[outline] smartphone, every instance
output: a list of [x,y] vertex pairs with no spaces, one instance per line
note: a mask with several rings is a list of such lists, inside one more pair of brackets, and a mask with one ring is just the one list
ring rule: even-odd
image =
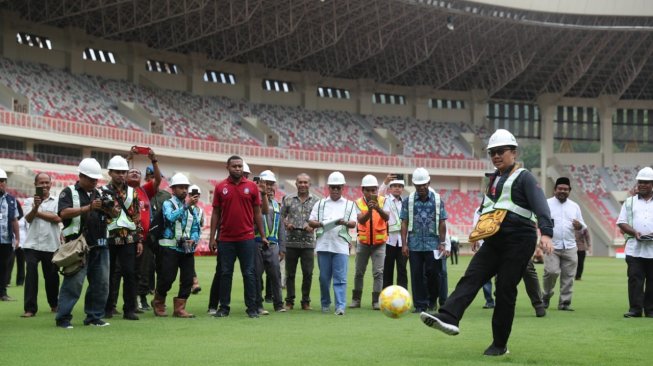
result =
[[261,179],[260,176],[255,176],[254,175],[253,180],[255,183],[259,183]]
[[200,190],[194,189],[190,192],[191,197],[192,196],[195,196],[200,194],[199,191]]
[[404,180],[404,174],[402,173],[394,173],[395,177],[395,180]]
[[42,187],[36,187],[35,190],[35,194],[40,197],[43,198],[44,196],[44,188]]
[[148,155],[150,151],[150,149],[149,147],[139,146],[133,146],[132,149],[135,153],[142,155]]
[[370,197],[370,201],[378,201],[378,195],[371,195]]

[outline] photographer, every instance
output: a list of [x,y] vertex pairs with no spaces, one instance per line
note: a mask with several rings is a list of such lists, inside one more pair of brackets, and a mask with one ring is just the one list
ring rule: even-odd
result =
[[190,183],[184,174],[178,173],[171,178],[170,185],[174,196],[163,203],[164,227],[163,238],[159,240],[160,248],[159,252],[161,268],[158,274],[155,296],[152,303],[155,316],[167,316],[165,309],[165,302],[167,294],[176,278],[178,268],[180,273],[179,289],[178,296],[174,298],[174,317],[191,318],[195,316],[185,311],[186,301],[190,295],[195,271],[194,264],[194,252],[200,237],[200,211],[197,206],[199,194],[191,195],[186,204],[186,199]]
[[90,249],[83,267],[77,273],[64,277],[59,293],[58,310],[55,320],[58,327],[71,329],[72,311],[81,294],[85,278],[88,278],[84,310],[87,315],[83,325],[105,326],[110,325],[101,319],[104,315],[104,310],[109,289],[109,254],[106,241],[106,218],[118,216],[119,210],[102,206],[101,193],[96,188],[98,179],[102,178],[101,166],[94,158],[86,158],[78,165],[79,181],[74,185],[64,188],[59,197],[58,206],[58,215],[63,221],[63,234],[66,241],[74,240],[83,234]]
[[[115,156],[107,163],[111,182],[102,188],[103,205],[107,207],[115,207],[120,213],[108,223],[108,240],[110,256],[110,288],[106,304],[106,317],[110,318],[117,313],[116,308],[117,297],[120,276],[124,278],[123,289],[123,318],[127,320],[140,320],[135,313],[137,308],[136,295],[136,276],[135,265],[136,257],[141,255],[143,250],[143,231],[140,216],[140,204],[137,191],[126,184],[126,176],[129,169],[127,161],[122,156]],[[117,270],[116,261],[119,261],[119,270]]]

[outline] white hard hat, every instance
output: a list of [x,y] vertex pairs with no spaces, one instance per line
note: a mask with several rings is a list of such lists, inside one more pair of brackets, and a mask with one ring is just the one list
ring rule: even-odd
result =
[[243,173],[246,173],[251,174],[250,168],[248,164],[244,161],[243,162],[243,170],[242,168]]
[[518,145],[514,135],[507,130],[503,129],[497,129],[491,136],[488,143],[487,149],[489,149],[500,146],[513,146],[517,147]]
[[116,155],[109,160],[107,168],[109,170],[128,171],[129,167],[126,159],[121,156],[117,155]]
[[103,178],[102,173],[102,169],[99,163],[96,159],[92,158],[84,158],[80,163],[78,167],[78,172],[90,178],[95,179],[99,179]]
[[363,177],[361,183],[361,187],[378,187],[378,182],[376,177],[372,175],[367,175]]
[[415,185],[420,185],[425,184],[430,182],[430,176],[428,172],[425,168],[420,167],[415,169],[412,175],[412,183]]
[[190,183],[188,179],[184,174],[180,173],[176,173],[171,179],[169,184],[171,187],[177,185],[190,185]]
[[636,177],[636,180],[649,181],[653,181],[653,169],[650,167],[645,167],[639,171]]
[[400,185],[405,186],[405,181],[403,180],[392,180],[389,184],[389,186],[396,185]]
[[195,190],[198,191],[196,192],[200,194],[202,193],[200,187],[196,185],[191,185],[188,189],[189,192],[191,192]]
[[6,179],[8,178],[6,172],[2,169],[0,169],[0,179]]
[[337,172],[332,172],[329,176],[327,181],[327,185],[342,185],[346,184],[345,178],[343,174],[341,172],[335,171]]
[[266,171],[261,172],[259,176],[261,180],[265,181],[276,182],[277,182],[275,175],[272,171],[268,170],[264,170]]

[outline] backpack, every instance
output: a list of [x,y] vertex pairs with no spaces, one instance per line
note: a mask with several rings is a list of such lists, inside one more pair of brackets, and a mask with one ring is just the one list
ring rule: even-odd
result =
[[158,240],[162,238],[164,230],[164,226],[163,203],[167,200],[173,196],[168,192],[163,190],[159,190],[153,199],[150,200],[151,214],[151,219],[149,231],[147,235],[148,241],[155,246],[158,244]]

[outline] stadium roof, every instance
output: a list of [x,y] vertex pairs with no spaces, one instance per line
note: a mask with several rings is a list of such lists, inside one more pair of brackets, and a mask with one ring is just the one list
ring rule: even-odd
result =
[[142,42],[153,48],[185,53],[200,52],[213,59],[243,63],[260,63],[269,68],[302,71],[316,71],[325,76],[373,79],[381,83],[405,85],[427,85],[439,89],[462,90],[485,89],[491,97],[502,99],[535,100],[541,93],[560,93],[567,96],[593,98],[607,94],[624,99],[653,99],[653,17],[595,16],[528,11],[466,1],[412,0],[0,0],[0,7],[16,12],[25,20],[60,27],[75,26],[94,36],[115,40]]

